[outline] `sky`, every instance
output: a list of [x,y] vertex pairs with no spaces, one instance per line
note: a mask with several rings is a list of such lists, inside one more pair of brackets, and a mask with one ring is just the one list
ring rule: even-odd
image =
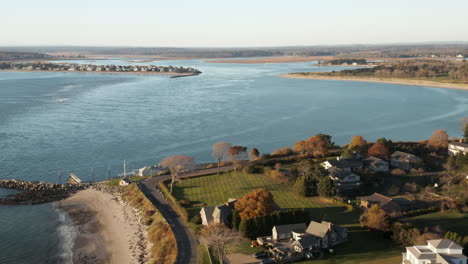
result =
[[394,0],[390,1],[366,0],[239,0],[232,1],[222,0],[89,0],[71,1],[67,0],[0,0],[0,46],[23,45],[55,45],[126,46],[177,47],[236,47],[326,45],[461,41],[468,41],[468,0]]

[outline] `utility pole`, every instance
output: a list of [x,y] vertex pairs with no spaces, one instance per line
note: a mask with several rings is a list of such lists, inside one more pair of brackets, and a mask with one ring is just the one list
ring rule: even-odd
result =
[[92,180],[90,181],[94,182],[94,176],[95,176],[94,172],[94,168],[92,166],[91,171],[91,176]]

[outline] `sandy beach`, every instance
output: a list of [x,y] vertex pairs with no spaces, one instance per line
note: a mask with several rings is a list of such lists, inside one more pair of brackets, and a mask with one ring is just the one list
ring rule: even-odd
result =
[[279,57],[266,57],[262,58],[244,59],[237,60],[233,59],[210,60],[205,61],[205,62],[212,63],[230,63],[249,64],[272,63],[279,63],[300,62],[304,62],[317,61],[328,60],[332,58],[334,58],[330,56],[283,56]]
[[456,83],[444,83],[426,80],[399,79],[397,78],[384,78],[362,77],[340,76],[328,76],[316,75],[300,73],[290,73],[286,74],[279,75],[279,77],[301,79],[324,80],[338,80],[347,81],[370,82],[407,85],[418,86],[423,86],[441,88],[463,90],[468,91],[468,84]]
[[148,245],[143,227],[139,222],[133,208],[117,198],[107,193],[93,189],[86,189],[75,194],[69,198],[56,204],[61,209],[68,213],[76,227],[77,225],[78,232],[73,249],[73,263],[103,263],[122,264],[145,263],[147,259]]

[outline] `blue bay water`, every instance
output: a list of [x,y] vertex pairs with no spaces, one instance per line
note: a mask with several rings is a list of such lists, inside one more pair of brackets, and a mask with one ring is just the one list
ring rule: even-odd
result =
[[[381,137],[397,140],[419,140],[428,138],[434,130],[442,128],[448,130],[450,136],[459,136],[458,119],[468,115],[468,92],[464,91],[425,87],[360,82],[287,79],[276,75],[291,72],[340,70],[344,67],[329,68],[313,66],[309,63],[257,64],[222,64],[208,63],[199,60],[165,61],[141,64],[193,66],[204,73],[198,76],[172,79],[164,75],[57,73],[24,73],[0,72],[0,178],[15,178],[29,180],[58,181],[57,171],[62,171],[64,181],[66,173],[73,171],[83,180],[91,180],[91,167],[96,171],[95,180],[104,179],[109,165],[113,175],[121,173],[123,160],[127,161],[129,170],[160,162],[164,157],[176,154],[191,155],[199,162],[211,162],[210,151],[213,143],[221,141],[258,148],[262,152],[270,152],[278,147],[292,146],[295,142],[319,133],[329,133],[337,144],[347,143],[354,135],[359,134],[371,141]],[[38,242],[34,240],[37,236],[44,236],[40,247],[30,247],[28,255],[44,261],[47,256],[60,254],[57,246],[59,234],[56,227],[61,222],[54,208],[48,205],[23,207],[0,207],[0,222],[10,226],[8,232],[0,228],[0,248],[15,239],[17,248]],[[22,234],[24,227],[14,224],[27,215],[40,221],[24,221],[24,225],[31,225],[38,234],[15,237],[15,233]],[[5,259],[19,263],[29,263],[18,249]],[[93,61],[96,64],[130,64],[124,60]]]

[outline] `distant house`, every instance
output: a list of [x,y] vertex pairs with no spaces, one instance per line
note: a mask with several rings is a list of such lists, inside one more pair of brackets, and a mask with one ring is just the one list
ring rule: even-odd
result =
[[128,178],[124,178],[119,181],[119,186],[127,186],[133,182],[133,181]]
[[336,168],[341,170],[344,171],[350,172],[362,169],[363,168],[363,164],[360,160],[350,159],[345,159],[338,157],[340,158],[338,158],[334,160],[328,160],[321,163],[324,168],[328,170],[331,168]]
[[272,232],[272,236],[274,240],[278,241],[282,240],[286,240],[298,235],[299,234],[303,234],[307,227],[305,223],[298,223],[300,224],[279,225],[273,227]]
[[423,165],[423,160],[420,158],[414,155],[407,153],[399,151],[395,151],[391,156],[391,160],[390,163],[392,167],[398,168],[406,170],[410,170],[416,168],[421,168]]
[[333,181],[335,188],[339,191],[349,190],[354,189],[360,186],[361,182],[360,181],[360,176],[354,173],[345,171],[341,171],[340,169],[331,168],[330,171],[330,176],[329,176]]
[[449,239],[438,239],[436,240],[428,240],[426,245],[418,245],[410,247],[406,247],[406,252],[402,253],[403,257],[402,264],[467,264],[468,257],[463,254],[463,247]]
[[389,171],[389,164],[388,162],[383,160],[376,157],[370,156],[372,157],[366,157],[368,158],[362,160],[363,163],[366,168],[372,171],[379,172],[385,172]]
[[201,217],[202,221],[202,224],[206,226],[211,224],[214,223],[219,223],[226,224],[229,216],[231,215],[234,208],[234,205],[237,200],[232,198],[230,198],[225,204],[217,206],[205,207],[202,208],[200,212]]
[[467,143],[455,142],[450,142],[448,146],[448,151],[450,155],[455,155],[461,152],[461,153],[468,154],[468,145]]
[[380,206],[380,208],[390,214],[391,213],[399,213],[401,212],[401,208],[399,203],[395,201],[391,198],[378,193],[373,194],[369,196],[360,197],[356,198],[361,201],[360,206],[366,209],[367,209],[371,207],[376,204]]
[[313,221],[312,220],[306,230],[304,235],[297,238],[293,245],[296,252],[301,252],[323,248],[330,248],[336,245],[347,241],[347,229],[343,227],[335,225],[330,222],[322,221],[321,223]]
[[459,58],[463,58],[465,57],[461,54],[460,54],[455,57]]

